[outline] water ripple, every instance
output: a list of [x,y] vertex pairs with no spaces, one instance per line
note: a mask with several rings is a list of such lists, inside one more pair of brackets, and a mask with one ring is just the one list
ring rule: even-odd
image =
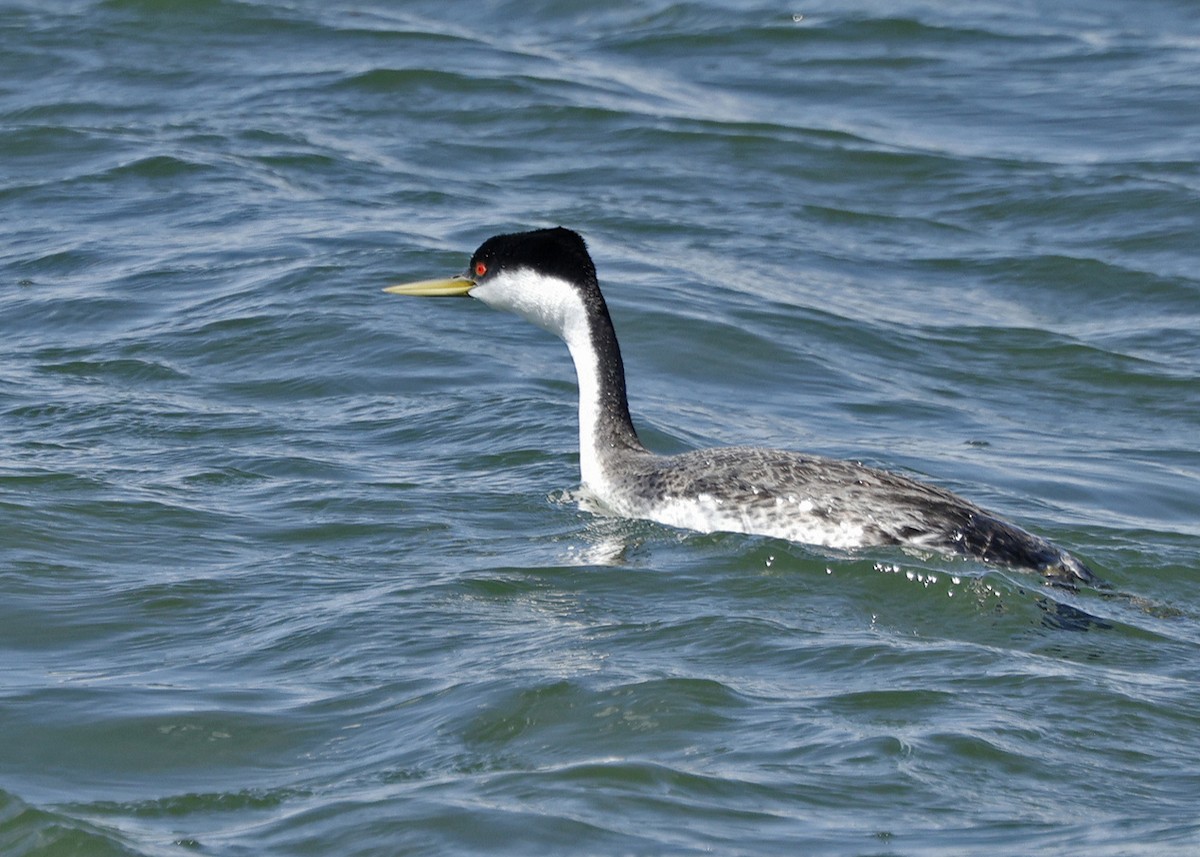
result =
[[[1184,7],[1070,3],[783,7],[751,2],[413,4],[68,0],[7,5],[0,20],[0,205],[9,229],[0,249],[0,850],[7,854],[536,853],[937,853],[1190,854],[1197,849],[1197,599],[1200,284],[1195,274],[1197,30]],[[477,242],[497,231],[563,223],[586,233],[620,333],[638,431],[658,450],[742,442],[813,450],[906,471],[964,493],[1078,552],[1115,584],[1110,593],[1056,590],[1021,572],[892,551],[837,554],[750,536],[690,533],[595,515],[578,490],[575,386],[561,342],[470,301],[406,302],[379,294],[387,283],[459,271]]]

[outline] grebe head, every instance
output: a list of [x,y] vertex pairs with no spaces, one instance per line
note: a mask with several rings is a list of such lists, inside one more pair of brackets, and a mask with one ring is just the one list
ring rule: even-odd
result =
[[422,281],[389,287],[385,291],[396,294],[434,296],[469,295],[494,308],[512,312],[568,340],[573,327],[585,323],[589,314],[607,310],[599,290],[595,268],[582,237],[569,229],[557,227],[526,232],[497,235],[488,239],[475,251],[465,272],[452,278]]

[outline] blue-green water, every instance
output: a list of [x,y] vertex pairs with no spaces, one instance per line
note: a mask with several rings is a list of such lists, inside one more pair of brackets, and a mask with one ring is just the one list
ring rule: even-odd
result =
[[[1200,19],[1195,3],[1036,2],[384,3],[51,0],[0,5],[0,854],[17,855],[744,854],[748,855],[1195,854],[1200,850]],[[692,534],[586,514],[567,499],[577,480],[574,379],[561,342],[472,301],[408,301],[380,294],[389,282],[455,272],[489,233],[563,223],[588,237],[623,341],[635,422],[659,450],[748,442],[857,458],[943,483],[1075,551],[1118,593],[1055,591],[1020,573],[888,551],[835,555],[762,538]]]

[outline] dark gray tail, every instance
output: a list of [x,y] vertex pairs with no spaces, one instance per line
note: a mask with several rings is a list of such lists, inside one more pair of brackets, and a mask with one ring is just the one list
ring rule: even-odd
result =
[[1044,539],[1007,522],[984,513],[975,512],[969,515],[969,522],[961,528],[952,547],[959,553],[982,560],[1037,571],[1053,584],[1066,586],[1085,585],[1098,588],[1108,588],[1106,584],[1084,563]]
[[1058,554],[1055,559],[1038,569],[1050,581],[1058,584],[1071,585],[1083,584],[1100,589],[1109,588],[1108,584],[1101,579],[1084,563],[1065,551],[1055,548]]

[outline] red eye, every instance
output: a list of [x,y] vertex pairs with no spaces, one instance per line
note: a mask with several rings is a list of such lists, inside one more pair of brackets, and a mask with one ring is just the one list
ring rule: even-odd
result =
[[482,262],[477,262],[474,268],[474,272],[476,277],[482,277],[486,274],[488,269],[486,264]]

